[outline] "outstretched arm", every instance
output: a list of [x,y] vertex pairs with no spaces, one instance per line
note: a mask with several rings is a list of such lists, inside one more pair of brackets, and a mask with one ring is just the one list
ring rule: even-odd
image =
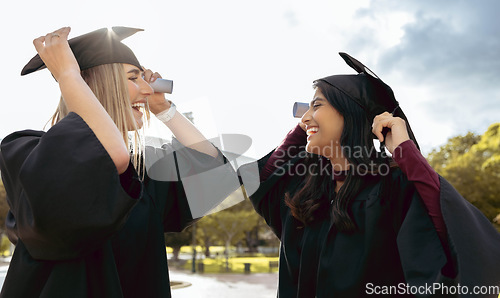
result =
[[302,150],[304,150],[304,147],[307,141],[306,138],[306,134],[304,130],[304,125],[301,123],[299,123],[290,131],[282,142],[270,157],[261,171],[260,176],[260,182],[265,181],[277,168],[293,158]]

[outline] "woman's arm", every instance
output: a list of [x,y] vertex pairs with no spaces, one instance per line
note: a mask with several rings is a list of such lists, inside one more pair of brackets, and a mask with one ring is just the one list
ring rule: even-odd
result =
[[121,133],[118,129],[113,121],[80,75],[80,68],[69,46],[67,39],[70,31],[70,27],[66,27],[38,38],[33,41],[35,47],[39,55],[58,83],[63,97],[69,111],[77,114],[87,123],[110,156],[114,163],[119,173],[123,173],[127,169],[130,158],[129,154]]
[[386,112],[375,117],[372,130],[382,143],[384,138],[382,131],[385,126],[391,129],[386,135],[385,141],[387,148],[409,181],[413,183],[424,204],[436,230],[448,261],[442,270],[443,275],[451,277],[455,276],[455,271],[448,240],[448,233],[441,209],[441,200],[440,202],[441,187],[438,175],[427,162],[408,135],[405,121],[398,117],[393,117],[393,115]]
[[431,218],[443,244],[447,243],[447,233],[446,228],[441,210],[440,201],[440,187],[439,178],[437,174],[428,163],[411,140],[407,140],[399,145],[393,152],[393,158],[401,169],[403,173],[407,176],[408,180],[413,182],[427,209],[428,213]]
[[[190,121],[177,111],[176,111],[173,117],[168,121],[163,123],[169,128],[180,143],[187,147],[209,155],[213,157],[217,157],[219,153],[216,149],[202,134]],[[155,93],[149,97],[148,102],[150,110],[156,115],[162,112],[169,110],[171,107],[171,102],[166,100],[163,93]],[[148,82],[153,83],[156,79],[162,77],[157,73],[153,73],[150,69],[145,69],[144,74],[144,79]]]
[[442,242],[444,247],[447,248],[447,233],[440,205],[440,187],[438,175],[432,168],[418,150],[413,142],[409,138],[404,120],[398,117],[394,117],[386,112],[375,117],[373,125],[373,133],[378,137],[381,142],[385,140],[382,131],[385,126],[391,129],[386,135],[385,139],[387,148],[393,156],[393,158],[400,167],[403,173],[407,176],[408,180],[413,182],[427,209],[428,213],[432,220]]
[[299,123],[290,131],[282,142],[278,147],[273,153],[268,160],[261,171],[260,176],[260,182],[265,181],[278,167],[282,165],[296,156],[299,152],[304,150],[304,147],[307,141],[307,136],[304,130],[303,124]]
[[[33,257],[37,259],[54,260],[70,259],[82,256],[100,245],[124,226],[129,214],[140,197],[142,183],[132,167],[119,177],[115,171],[116,166],[94,133],[80,116],[72,112],[49,129],[46,133],[29,130],[13,133],[2,140],[0,152],[0,169],[6,188],[9,205],[14,221],[9,221],[9,228],[19,237]],[[128,188],[123,188],[119,181],[128,176]],[[132,190],[133,185],[139,186],[136,192]]]

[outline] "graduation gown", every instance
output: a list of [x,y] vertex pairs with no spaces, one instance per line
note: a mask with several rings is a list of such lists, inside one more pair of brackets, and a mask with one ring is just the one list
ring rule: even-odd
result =
[[[93,132],[78,114],[71,113],[46,132],[28,130],[14,133],[4,139],[1,147],[0,166],[10,208],[6,224],[10,238],[17,243],[0,297],[171,297],[164,237],[164,232],[179,232],[193,221],[181,181],[156,181],[146,176],[142,183],[131,164],[123,175],[118,175],[115,165]],[[176,163],[181,154],[183,159],[192,161],[192,166],[200,171],[221,165],[220,160],[187,148],[176,155]]]
[[[281,242],[279,262],[278,297],[370,297],[379,295],[430,297],[496,297],[494,289],[490,289],[490,295],[481,294],[476,295],[474,291],[486,291],[475,286],[500,287],[500,236],[483,214],[459,195],[447,181],[440,177],[440,198],[443,217],[447,227],[449,244],[452,257],[448,260],[433,224],[415,187],[399,169],[394,169],[389,176],[368,179],[350,207],[350,213],[359,230],[353,233],[345,233],[337,230],[329,218],[301,228],[284,202],[284,196],[287,191],[292,195],[302,187],[304,176],[297,175],[294,168],[302,162],[299,156],[277,169],[264,181],[250,198],[256,210],[266,221]],[[448,278],[440,273],[446,263],[455,273]],[[259,173],[273,152],[258,161]]]

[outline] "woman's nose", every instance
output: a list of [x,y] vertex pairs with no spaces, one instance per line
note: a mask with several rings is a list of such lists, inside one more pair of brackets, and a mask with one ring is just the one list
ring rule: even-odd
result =
[[154,90],[149,83],[148,83],[143,79],[140,87],[141,93],[146,95],[150,95],[154,93]]
[[312,117],[311,115],[312,113],[311,114],[311,109],[308,109],[306,113],[302,116],[301,121],[302,123],[306,124],[310,121]]

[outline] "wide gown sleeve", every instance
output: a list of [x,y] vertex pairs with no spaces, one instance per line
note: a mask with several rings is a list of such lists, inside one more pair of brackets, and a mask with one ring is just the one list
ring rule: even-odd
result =
[[425,159],[417,148],[412,140],[408,140],[399,145],[395,150],[393,154],[393,158],[406,176],[407,176],[408,180],[413,182],[428,212],[445,247],[447,247],[446,233],[446,229],[439,202],[439,197],[440,187],[438,174],[435,172]]
[[455,257],[458,275],[455,280],[462,285],[467,286],[470,291],[474,291],[474,287],[479,287],[483,291],[489,288],[488,295],[475,295],[475,297],[497,297],[500,286],[500,242],[500,233],[496,230],[488,219],[480,211],[461,196],[453,187],[450,183],[443,178],[439,176],[441,188],[440,201],[443,215],[448,232],[448,240],[452,251]]
[[[284,202],[285,196],[288,192],[291,196],[299,187],[303,185],[303,175],[297,175],[295,166],[302,164],[303,156],[299,155],[288,161],[274,170],[266,180],[261,182],[257,190],[250,196],[250,200],[253,205],[256,212],[264,218],[267,224],[278,238],[281,238],[283,222],[287,217],[286,215],[289,209]],[[263,168],[267,163],[269,158],[274,151],[257,161],[259,170],[261,174]],[[240,168],[240,172],[245,170],[246,165]]]
[[236,173],[220,151],[216,158],[184,146],[174,139],[171,144],[165,144],[160,148],[148,146],[146,150],[147,169],[148,179],[146,185],[147,192],[152,196],[162,214],[164,230],[166,232],[179,232],[202,217],[220,206],[223,201],[227,204],[226,208],[239,201],[233,199],[229,204],[226,199],[241,186]]
[[305,150],[305,145],[307,141],[307,136],[303,129],[297,124],[287,135],[283,141],[270,156],[267,160],[265,164],[260,172],[260,181],[264,181],[275,171],[277,167],[281,166]]
[[411,200],[410,205],[399,230],[397,241],[402,264],[406,280],[411,286],[436,286],[435,294],[445,294],[450,291],[463,290],[455,297],[497,297],[500,283],[500,235],[486,217],[476,208],[462,197],[445,179],[439,176],[440,189],[439,194],[439,201],[447,233],[447,239],[449,254],[443,250],[433,223],[421,198]]
[[[263,217],[268,225],[277,237],[281,239],[282,227],[282,222],[286,215],[288,208],[285,204],[284,200],[286,193],[291,193],[301,185],[303,179],[303,175],[295,175],[296,166],[301,163],[306,154],[305,150],[306,136],[305,132],[297,124],[287,135],[279,146],[268,154],[255,162],[258,168],[259,178],[254,180],[259,181],[259,185],[255,192],[250,195],[250,199],[257,213]],[[241,176],[252,171],[255,164],[241,166],[239,170]]]
[[[0,164],[10,210],[6,227],[22,241],[33,258],[44,260],[62,260],[82,257],[100,246],[124,225],[130,211],[137,202],[136,198],[130,196],[121,186],[120,177],[112,160],[93,132],[79,115],[71,113],[45,133],[28,130],[11,134],[3,140],[1,147]],[[129,181],[138,179],[134,171],[126,171],[132,176]]]

